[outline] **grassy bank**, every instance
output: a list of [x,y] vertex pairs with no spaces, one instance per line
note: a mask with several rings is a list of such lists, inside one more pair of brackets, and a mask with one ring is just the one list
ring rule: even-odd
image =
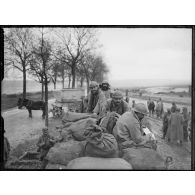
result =
[[[19,97],[22,97],[22,94],[2,94],[1,97],[1,110],[4,111],[8,110],[9,109],[13,108],[17,106],[17,102]],[[28,99],[35,100],[33,101],[41,100],[41,92],[30,92],[32,93],[27,93],[27,94],[26,98]],[[49,99],[53,98],[53,92],[51,91],[49,91],[48,96]]]

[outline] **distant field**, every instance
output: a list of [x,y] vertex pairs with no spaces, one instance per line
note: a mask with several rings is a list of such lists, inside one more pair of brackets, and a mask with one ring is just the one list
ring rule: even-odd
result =
[[[5,94],[15,94],[22,93],[23,87],[23,81],[21,80],[3,80],[2,85],[2,92],[0,93]],[[41,91],[41,84],[32,80],[27,80],[27,90],[25,91],[30,92],[37,92]],[[50,83],[48,87],[49,91],[54,90],[54,87],[52,83]],[[56,85],[57,90],[62,88],[62,85],[59,81]],[[65,88],[67,85],[67,83],[65,83]]]

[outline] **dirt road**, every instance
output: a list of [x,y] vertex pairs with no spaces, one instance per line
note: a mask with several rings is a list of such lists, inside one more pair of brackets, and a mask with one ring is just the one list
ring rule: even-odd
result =
[[[6,136],[10,142],[12,148],[14,148],[20,143],[30,139],[38,137],[40,134],[39,130],[40,132],[41,127],[44,127],[44,122],[45,122],[42,118],[42,111],[38,111],[34,110],[33,111],[32,110],[33,118],[29,118],[28,113],[29,112],[25,109],[19,110],[18,108],[14,108],[2,113],[2,116],[4,120],[4,127],[6,131],[5,137]],[[49,100],[49,108],[51,107],[51,103],[55,101],[52,99],[53,100]]]

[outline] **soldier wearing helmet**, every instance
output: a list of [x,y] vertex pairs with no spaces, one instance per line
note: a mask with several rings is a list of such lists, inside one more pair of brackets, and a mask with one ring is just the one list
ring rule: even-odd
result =
[[87,112],[91,113],[95,113],[97,115],[102,115],[103,112],[105,112],[105,106],[106,100],[105,96],[99,88],[99,86],[97,82],[93,81],[92,81],[89,86],[90,90],[88,104]]
[[[118,120],[113,130],[113,133],[119,144],[120,149],[122,149],[130,147],[135,147],[135,146],[148,144],[151,140],[152,139],[151,134],[145,135],[144,136],[144,132],[142,130],[142,121],[147,113],[147,109],[145,105],[142,103],[137,103],[133,109],[132,107],[132,110],[133,111],[124,113]],[[151,145],[151,149],[153,147],[152,143]],[[150,147],[150,145],[149,143],[149,147]]]
[[116,90],[118,91],[114,91],[112,95],[112,98],[107,100],[106,105],[106,111],[109,112],[115,112],[119,114],[120,115],[124,114],[125,112],[129,111],[129,107],[128,103],[123,100],[123,95],[120,91]]

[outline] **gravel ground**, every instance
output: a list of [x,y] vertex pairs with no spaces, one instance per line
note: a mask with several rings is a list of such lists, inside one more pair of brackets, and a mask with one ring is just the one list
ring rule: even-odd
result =
[[[166,159],[167,156],[172,156],[173,160],[173,164],[168,168],[171,170],[190,170],[191,168],[191,154],[189,150],[189,149],[186,148],[185,145],[181,146],[176,145],[167,143],[167,141],[163,139],[162,138],[162,130],[161,132],[162,126],[162,121],[151,118],[149,118],[149,120],[151,124],[155,135],[158,142],[158,146],[157,150],[164,159]],[[187,147],[190,147],[190,143],[185,143],[189,146]]]

